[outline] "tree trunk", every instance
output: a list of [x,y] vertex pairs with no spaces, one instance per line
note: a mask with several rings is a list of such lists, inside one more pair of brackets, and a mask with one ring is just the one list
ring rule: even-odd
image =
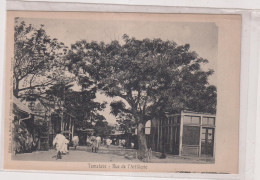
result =
[[146,139],[144,131],[144,124],[139,122],[138,124],[137,131],[138,145],[139,149],[138,154],[138,159],[142,161],[147,162],[148,160],[148,155],[147,153],[148,151]]
[[13,95],[16,97],[18,97],[19,91],[19,81],[16,77],[15,80],[15,82],[13,84]]

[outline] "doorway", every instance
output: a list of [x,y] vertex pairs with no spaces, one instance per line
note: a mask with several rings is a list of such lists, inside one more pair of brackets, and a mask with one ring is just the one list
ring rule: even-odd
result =
[[204,127],[202,128],[201,145],[201,154],[202,156],[206,156],[213,157],[214,141],[214,128],[210,128]]

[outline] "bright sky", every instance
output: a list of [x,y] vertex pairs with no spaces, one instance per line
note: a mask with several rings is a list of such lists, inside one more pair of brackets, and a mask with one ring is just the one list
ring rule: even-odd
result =
[[[113,40],[122,41],[123,34],[128,34],[131,38],[133,35],[136,39],[151,38],[160,38],[163,40],[174,40],[179,46],[187,43],[190,44],[190,49],[197,52],[199,56],[207,59],[210,61],[203,69],[214,69],[217,74],[216,64],[217,58],[218,34],[218,29],[215,23],[189,22],[174,22],[160,21],[156,22],[146,21],[139,21],[105,20],[75,20],[47,19],[22,18],[28,24],[33,24],[34,26],[38,26],[44,23],[47,34],[54,38],[55,38],[69,46],[77,41],[84,39],[88,41],[100,41],[109,42]],[[110,107],[108,106],[101,114],[105,116],[110,125],[115,123],[115,117],[110,114]],[[98,93],[97,100],[101,102],[105,99],[109,101],[108,105],[112,100]],[[209,80],[210,84],[217,84],[215,75],[213,75]]]

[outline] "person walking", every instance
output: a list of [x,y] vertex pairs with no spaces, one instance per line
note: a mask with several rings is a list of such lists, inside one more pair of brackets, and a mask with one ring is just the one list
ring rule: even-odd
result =
[[54,139],[53,141],[53,145],[55,148],[57,153],[56,155],[56,159],[60,159],[62,158],[61,154],[64,153],[66,153],[68,151],[67,148],[67,144],[69,141],[64,137],[66,136],[62,135],[59,131],[58,133]]
[[96,152],[95,153],[97,152],[97,148],[98,144],[97,146],[97,140],[95,136],[94,135],[90,137],[91,142],[92,152]]
[[111,146],[112,140],[109,138],[107,138],[106,141],[107,148],[109,148],[110,144]]
[[98,150],[101,144],[101,137],[99,136],[96,137],[97,145],[97,150]]
[[78,136],[74,136],[72,139],[73,147],[76,149],[79,144],[79,137]]

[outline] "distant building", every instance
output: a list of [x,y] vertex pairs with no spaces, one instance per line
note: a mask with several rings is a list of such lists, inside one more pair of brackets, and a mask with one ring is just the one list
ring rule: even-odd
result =
[[89,137],[95,133],[95,130],[90,128],[78,128],[76,129],[75,130],[75,131],[77,134],[79,138],[79,145],[88,145],[87,141],[88,142],[89,142],[88,139],[89,141],[88,137]]
[[214,157],[215,141],[215,126],[216,118],[215,114],[201,113],[189,111],[181,111],[180,113],[167,115],[167,119],[155,119],[151,120],[150,128],[150,133],[147,137],[147,142],[148,148],[152,148],[153,151],[165,152],[166,153],[183,156],[191,156],[200,157],[205,156],[210,157]]
[[65,109],[63,113],[57,113],[55,112],[51,113],[51,120],[49,126],[50,127],[49,132],[50,141],[49,139],[50,146],[51,145],[53,140],[58,132],[59,132],[63,133],[68,140],[72,140],[73,135],[74,137],[75,125],[75,121],[76,117],[71,114],[66,112],[66,110]]

